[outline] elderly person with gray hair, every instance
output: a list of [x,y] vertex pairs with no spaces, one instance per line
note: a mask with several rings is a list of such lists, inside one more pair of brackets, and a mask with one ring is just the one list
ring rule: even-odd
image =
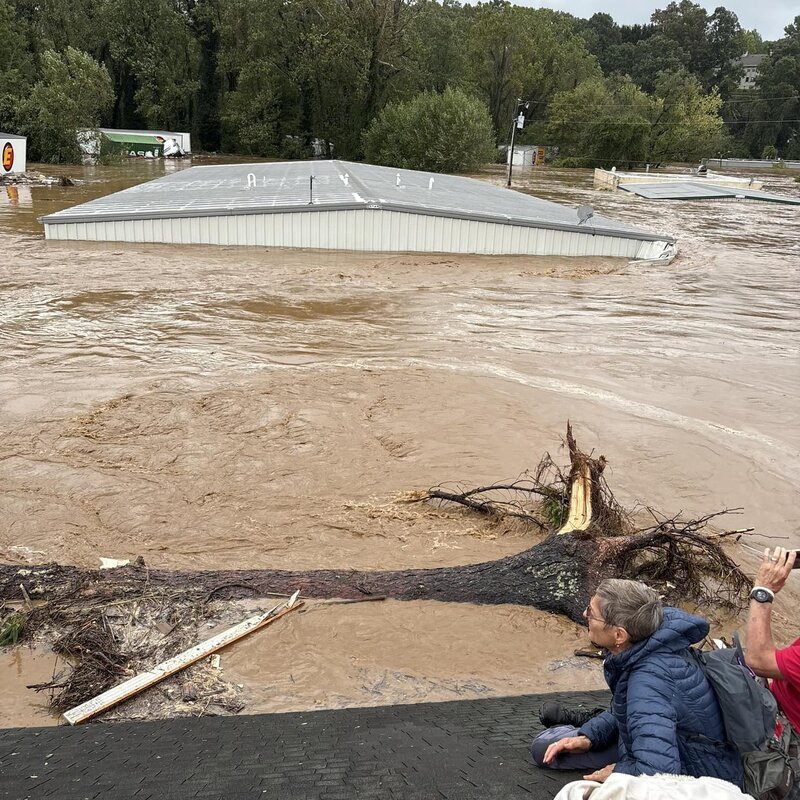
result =
[[743,774],[740,756],[726,740],[721,713],[711,685],[687,651],[690,646],[703,640],[710,630],[707,621],[675,608],[663,607],[658,594],[641,582],[617,579],[602,580],[584,612],[592,644],[607,651],[603,674],[612,693],[611,711],[604,711],[577,727],[564,725],[547,729],[534,739],[531,750],[535,763],[545,768],[595,770],[585,778],[602,782],[613,772],[635,775],[666,773],[720,778],[741,787]]

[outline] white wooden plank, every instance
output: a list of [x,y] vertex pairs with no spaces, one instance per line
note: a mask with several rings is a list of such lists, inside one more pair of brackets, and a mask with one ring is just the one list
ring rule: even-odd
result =
[[239,624],[210,638],[179,654],[157,665],[153,669],[140,674],[64,713],[63,717],[69,724],[74,725],[86,720],[134,695],[152,685],[275,620],[303,604],[296,601],[300,591],[296,591],[287,602],[276,606],[264,614],[251,617]]

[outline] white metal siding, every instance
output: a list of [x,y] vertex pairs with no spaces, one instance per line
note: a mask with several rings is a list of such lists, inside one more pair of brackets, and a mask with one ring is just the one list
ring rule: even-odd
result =
[[13,174],[19,174],[26,171],[26,138],[14,136],[6,136],[0,133],[0,151],[2,151],[6,144],[10,144],[13,150],[13,163],[10,170],[6,170],[0,162],[0,175]]
[[499,254],[576,255],[635,257],[652,243],[615,236],[592,235],[590,222],[584,232],[560,231],[546,228],[526,227],[427,215],[365,209],[357,210],[196,217],[118,221],[45,224],[45,238],[142,242],[185,243],[331,249],[383,252],[433,252]]

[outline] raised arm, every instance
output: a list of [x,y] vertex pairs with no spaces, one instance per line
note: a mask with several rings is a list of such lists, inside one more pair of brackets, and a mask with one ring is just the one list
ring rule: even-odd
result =
[[[747,623],[747,639],[746,660],[749,667],[759,676],[769,678],[784,678],[777,665],[775,653],[776,649],[771,629],[771,619],[773,602],[760,602],[751,598]],[[796,552],[778,547],[770,554],[769,548],[765,549],[763,559],[755,580],[755,590],[759,587],[769,590],[774,596],[782,589],[793,567],[796,557]]]

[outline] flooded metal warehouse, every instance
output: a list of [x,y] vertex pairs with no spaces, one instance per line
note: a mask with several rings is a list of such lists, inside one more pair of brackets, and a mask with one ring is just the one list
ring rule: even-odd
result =
[[593,214],[587,205],[578,210],[470,178],[336,161],[308,161],[193,167],[41,218],[47,239],[59,239],[259,246],[381,252],[429,252],[509,255],[602,256],[669,261],[675,253],[675,239]]

